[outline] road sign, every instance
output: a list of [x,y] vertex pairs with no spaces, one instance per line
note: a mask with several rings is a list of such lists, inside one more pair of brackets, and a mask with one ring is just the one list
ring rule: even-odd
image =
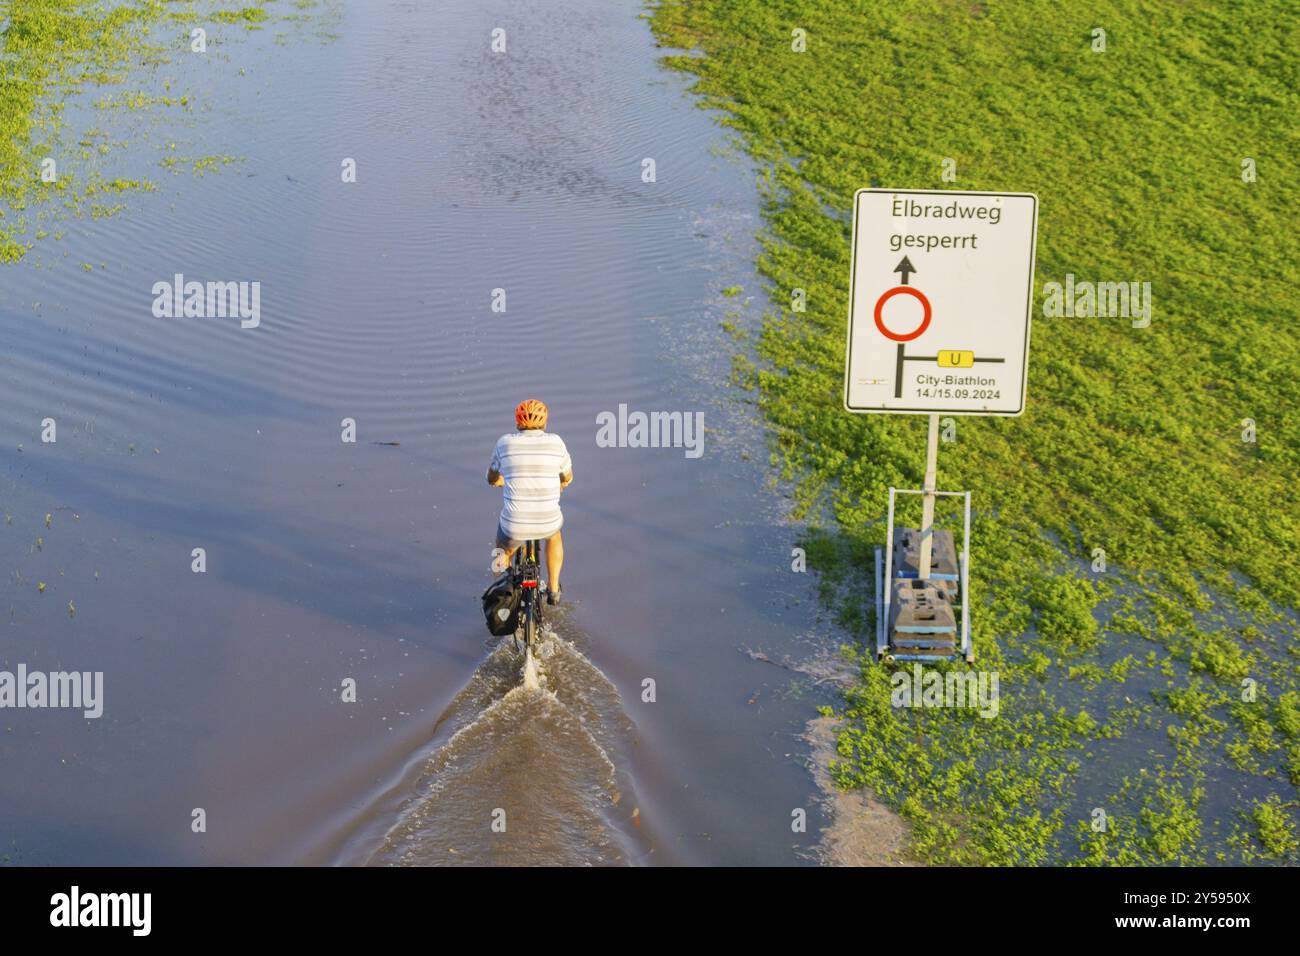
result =
[[1037,197],[1031,194],[942,191],[863,189],[855,193],[844,407],[853,412],[934,413],[978,415],[1019,415],[1024,409],[1036,235]]

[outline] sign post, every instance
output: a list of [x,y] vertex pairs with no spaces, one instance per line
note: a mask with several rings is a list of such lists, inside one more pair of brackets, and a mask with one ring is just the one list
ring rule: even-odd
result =
[[932,413],[929,418],[926,465],[923,486],[923,508],[918,576],[922,580],[930,578],[933,543],[932,527],[935,502],[937,463],[939,416]]
[[[929,415],[920,535],[915,577],[927,582],[931,577],[934,542],[934,509],[937,492],[937,461],[940,415],[1017,416],[1023,413],[1026,393],[1037,219],[1037,196],[1019,193],[862,189],[854,195],[849,316],[843,406],[853,413],[920,414]],[[887,613],[892,590],[890,554],[895,546],[891,507],[883,586]],[[966,629],[965,567],[962,563],[962,630]],[[963,551],[969,556],[969,492]]]

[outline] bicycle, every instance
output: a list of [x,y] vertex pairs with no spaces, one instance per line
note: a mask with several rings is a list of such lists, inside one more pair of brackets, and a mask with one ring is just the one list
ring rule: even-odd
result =
[[531,657],[544,628],[543,595],[545,588],[541,578],[540,545],[539,540],[529,539],[516,551],[512,559],[512,571],[522,590],[520,617],[520,628],[516,630],[515,643],[518,650],[519,630],[523,630],[525,655]]

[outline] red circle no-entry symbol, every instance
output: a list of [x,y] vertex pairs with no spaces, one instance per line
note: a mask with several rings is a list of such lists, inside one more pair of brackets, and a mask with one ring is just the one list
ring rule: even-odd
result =
[[[911,341],[924,333],[930,324],[932,316],[931,304],[924,294],[917,289],[909,286],[897,286],[884,293],[878,300],[874,309],[874,319],[876,327],[883,335],[892,340],[900,342]],[[919,300],[923,308],[923,317],[919,326],[912,332],[905,334],[897,334],[888,329],[883,322],[882,313],[883,305],[893,297],[900,294],[908,294]]]

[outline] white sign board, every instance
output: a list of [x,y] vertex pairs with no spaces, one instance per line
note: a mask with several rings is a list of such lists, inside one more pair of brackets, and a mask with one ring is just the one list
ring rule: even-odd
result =
[[1037,197],[1032,194],[863,189],[855,193],[845,391],[845,408],[853,412],[932,413],[982,415],[1018,415],[1024,410],[1036,235]]

